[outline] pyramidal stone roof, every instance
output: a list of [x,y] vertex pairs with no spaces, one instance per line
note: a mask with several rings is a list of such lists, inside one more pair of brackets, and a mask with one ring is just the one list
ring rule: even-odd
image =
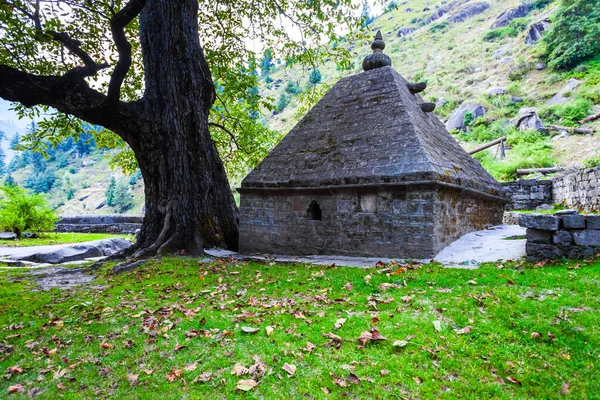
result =
[[389,66],[382,66],[340,80],[283,139],[270,153],[242,182],[242,189],[257,188],[313,188],[442,182],[447,185],[456,185],[493,195],[504,196],[502,187],[491,175],[458,144],[435,114],[423,110],[423,99],[412,92],[407,81]]

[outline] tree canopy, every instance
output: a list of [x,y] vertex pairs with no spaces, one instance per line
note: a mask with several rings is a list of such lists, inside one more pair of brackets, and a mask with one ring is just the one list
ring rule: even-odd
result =
[[[258,90],[258,69],[267,72],[274,66],[273,60],[280,59],[287,64],[302,63],[316,66],[324,55],[335,59],[341,64],[348,64],[350,55],[345,46],[325,46],[340,41],[340,27],[346,28],[344,34],[353,35],[360,27],[359,3],[349,0],[280,1],[276,0],[199,1],[198,23],[201,43],[216,86],[216,98],[211,111],[209,123],[211,134],[230,176],[255,165],[279,139],[279,135],[265,127],[258,111],[276,109],[275,100],[263,97]],[[136,16],[145,1],[102,0],[98,1],[80,0],[0,0],[0,20],[4,21],[0,34],[0,64],[27,73],[46,76],[61,76],[67,74],[82,74],[93,91],[126,102],[137,102],[144,94],[144,72],[139,35],[139,21]],[[39,119],[38,128],[21,137],[22,144],[27,147],[58,145],[67,135],[77,139],[86,132],[82,118],[56,110],[46,105],[23,102],[15,106],[19,115]],[[105,124],[90,130],[99,146],[124,150],[115,155],[113,162],[132,173],[137,166],[133,153],[128,149],[124,140],[110,131],[110,127]]]

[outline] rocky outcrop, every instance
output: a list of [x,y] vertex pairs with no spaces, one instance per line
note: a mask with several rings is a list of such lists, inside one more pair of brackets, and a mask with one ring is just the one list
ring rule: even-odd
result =
[[479,104],[468,103],[464,103],[451,114],[449,119],[446,123],[446,128],[448,131],[457,130],[465,130],[464,121],[464,116],[469,112],[473,114],[473,120],[474,120],[485,115],[486,110],[483,106]]
[[449,16],[448,20],[455,23],[464,21],[465,20],[481,13],[488,9],[491,6],[486,2],[476,2],[478,3],[467,4],[463,6],[454,12]]
[[541,132],[545,131],[546,129],[543,123],[534,108],[524,108],[520,110],[519,115],[515,123],[515,127],[521,131],[532,130],[537,130]]
[[404,27],[403,28],[399,29],[397,33],[398,38],[399,37],[402,37],[407,36],[416,31],[416,28]]
[[111,256],[119,251],[129,247],[133,244],[128,240],[120,238],[114,238],[92,242],[60,247],[56,249],[46,249],[39,252],[35,252],[22,255],[11,256],[10,259],[18,261],[26,261],[38,263],[60,264],[68,262],[84,260],[89,258]]
[[493,87],[489,89],[488,88],[487,95],[489,97],[494,97],[504,95],[508,93],[506,89],[499,87]]
[[525,39],[525,43],[530,45],[535,43],[541,39],[543,32],[550,28],[551,22],[549,19],[544,19],[530,25],[527,30]]
[[566,86],[558,93],[546,102],[545,105],[551,105],[564,104],[569,102],[570,98],[566,97],[567,94],[575,90],[582,82],[579,80],[573,78],[568,81]]
[[527,3],[524,3],[515,8],[510,8],[501,13],[496,19],[496,20],[491,27],[491,29],[495,29],[503,27],[508,26],[513,19],[525,17],[531,10],[531,6]]

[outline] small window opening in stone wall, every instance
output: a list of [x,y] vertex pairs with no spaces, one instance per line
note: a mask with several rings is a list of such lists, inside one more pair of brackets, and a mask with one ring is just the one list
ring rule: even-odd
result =
[[311,220],[322,220],[322,212],[318,203],[314,200],[309,204],[309,206],[307,210],[307,217]]

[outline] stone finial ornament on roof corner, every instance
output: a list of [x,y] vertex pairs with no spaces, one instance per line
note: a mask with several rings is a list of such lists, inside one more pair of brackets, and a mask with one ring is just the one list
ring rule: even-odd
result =
[[330,90],[243,181],[240,189],[240,252],[300,255],[328,254],[333,255],[422,259],[433,257],[443,248],[466,233],[501,223],[505,205],[508,201],[501,185],[458,144],[435,114],[431,103],[425,103],[419,95],[426,87],[426,83],[410,83],[390,67],[391,61],[382,51],[385,46],[379,31],[372,46],[374,53],[365,58],[363,73],[342,78]]

